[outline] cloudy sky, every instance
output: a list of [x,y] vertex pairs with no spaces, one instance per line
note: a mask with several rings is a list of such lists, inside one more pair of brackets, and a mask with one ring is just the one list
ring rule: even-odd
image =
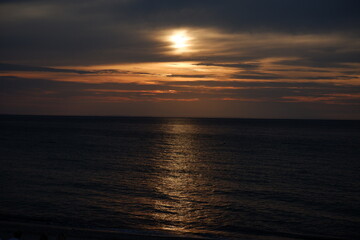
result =
[[88,115],[224,117],[261,118],[295,118],[360,119],[360,0],[350,0],[130,0],[42,1],[0,0],[0,114]]

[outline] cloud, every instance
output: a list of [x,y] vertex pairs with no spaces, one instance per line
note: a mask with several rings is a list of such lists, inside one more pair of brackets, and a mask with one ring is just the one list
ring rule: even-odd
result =
[[[133,83],[94,83],[80,82],[60,81],[56,81],[45,79],[23,78],[7,76],[0,76],[0,93],[14,93],[34,91],[41,92],[51,92],[56,93],[59,97],[71,94],[75,96],[79,94],[81,95],[86,94],[96,94],[96,90],[102,91],[104,94],[108,93],[112,94],[118,92],[115,90],[122,90],[126,93],[147,91],[164,90],[162,91],[171,90],[176,90],[176,88],[169,86]],[[93,91],[89,91],[90,88]]]
[[327,83],[305,82],[300,83],[290,82],[249,82],[227,81],[160,81],[152,84],[130,83],[95,83],[73,82],[56,81],[44,79],[35,79],[11,77],[0,77],[0,94],[6,94],[21,95],[25,93],[33,93],[42,94],[59,98],[83,96],[110,97],[126,97],[135,100],[156,100],[157,98],[196,99],[205,99],[230,97],[233,98],[256,98],[276,101],[274,100],[287,96],[312,96],[328,94],[354,94],[358,93],[360,89],[351,85],[344,85],[340,86],[334,83]]
[[360,63],[359,51],[355,50],[354,51],[350,53],[346,56],[342,55],[343,56],[334,56],[335,54],[327,53],[323,54],[319,53],[319,55],[310,56],[310,57],[293,60],[283,60],[276,62],[281,65],[294,66],[308,67],[317,68],[351,68],[355,67],[349,64],[350,63]]
[[285,100],[283,101],[294,102],[303,102],[314,103],[319,102],[327,104],[331,104],[350,105],[360,105],[360,94],[321,94],[317,96],[286,96],[281,98]]
[[[311,104],[311,112],[334,111],[321,103],[334,105],[359,101],[354,96],[359,90],[360,44],[360,29],[359,0],[296,0],[292,1],[278,0],[178,0],[121,0],[57,1],[53,0],[11,1],[0,1],[0,93],[2,109],[11,110],[10,106],[26,112],[49,101],[48,111],[54,111],[66,101],[70,106],[80,101],[86,109],[91,109],[90,101],[94,106],[94,112],[103,112],[104,106],[99,102],[107,102],[110,110],[124,109],[130,114],[135,107],[148,114],[155,105],[168,104],[166,110],[171,112],[179,104],[194,100],[190,108],[198,104],[194,114],[216,106],[226,115],[238,111],[241,102],[254,103],[252,110],[270,114],[267,106],[273,106],[277,109],[284,107],[284,112],[299,103],[301,107]],[[188,51],[175,53],[168,41],[168,34],[179,29],[186,30],[190,37]],[[135,104],[119,107],[111,104],[121,101]],[[314,102],[320,105],[316,111]],[[348,115],[354,114],[354,107]],[[336,108],[340,113],[342,108]]]
[[86,74],[93,73],[92,71],[88,71],[69,69],[62,69],[43,67],[32,66],[22,65],[12,64],[0,63],[0,71],[6,71],[4,72],[13,71],[29,71],[48,72],[52,72],[71,73]]
[[314,32],[332,30],[335,28],[342,30],[355,27],[359,22],[360,18],[356,9],[359,9],[359,2],[355,0],[319,0],[315,2],[308,0],[301,1],[267,0],[227,0],[223,1],[211,0],[206,1],[196,0],[169,1],[163,0],[155,0],[150,2],[146,0],[119,2],[109,0],[108,3],[99,5],[95,4],[87,9],[89,12],[94,11],[109,15],[120,21],[125,19],[142,24],[146,23],[146,26],[192,26],[211,27],[216,26],[224,29],[245,31],[252,30],[252,31],[268,29],[278,31],[293,32],[297,31],[304,32]]
[[182,74],[169,74],[167,75],[166,76],[166,77],[170,77],[185,78],[207,78],[212,76],[210,75],[196,74],[192,75]]
[[113,69],[90,70],[88,70],[68,69],[62,68],[56,68],[46,67],[36,66],[22,65],[14,64],[0,63],[0,72],[39,72],[60,73],[66,73],[87,74],[135,74],[146,75],[150,73],[131,71],[121,71]]
[[[151,84],[131,83],[94,83],[57,81],[46,79],[35,79],[0,76],[0,112],[5,113],[40,114],[113,115],[120,115],[185,116],[213,116],[244,117],[244,111],[247,117],[319,117],[356,118],[360,90],[358,86],[348,85],[339,85],[335,83],[323,82],[282,82],[270,81],[266,82],[224,81],[160,81]],[[283,110],[290,107],[298,110],[293,113]],[[233,110],[241,107],[241,112]],[[274,114],[280,111],[281,115]],[[337,114],[333,114],[336,108]],[[330,108],[324,105],[333,106]]]
[[255,74],[234,74],[230,77],[236,79],[246,79],[261,80],[265,80],[263,79],[269,80],[282,79],[285,77],[280,75],[275,74],[263,73],[257,73]]
[[[305,1],[261,0],[234,0],[220,1],[210,0],[205,2],[197,0],[169,1],[159,0],[149,1],[145,0],[109,1],[92,0],[88,1],[4,1],[0,2],[0,61],[22,64],[31,64],[47,66],[54,65],[77,65],[108,64],[123,62],[177,61],[181,60],[214,61],[224,64],[225,60],[238,61],[246,59],[288,55],[315,59],[319,55],[319,61],[326,61],[334,54],[342,57],[332,62],[358,61],[358,52],[353,51],[358,41],[360,17],[357,11],[360,2],[349,0],[339,1],[331,0]],[[221,42],[227,43],[230,49],[219,48],[219,53],[202,51],[198,54],[182,57],[166,54],[167,44],[156,39],[156,34],[165,29],[175,29],[177,28],[200,29],[210,29],[221,33],[222,37],[211,40],[213,34],[209,38],[204,31],[205,48],[211,47],[213,52]],[[342,36],[347,41],[324,44],[327,39],[334,39],[328,35]],[[236,66],[247,69],[256,68],[256,64],[241,64]],[[312,38],[313,46],[309,45]]]
[[193,64],[196,66],[209,66],[224,67],[233,68],[248,69],[250,70],[259,68],[259,64],[251,63],[209,63],[203,63],[205,62],[201,63]]

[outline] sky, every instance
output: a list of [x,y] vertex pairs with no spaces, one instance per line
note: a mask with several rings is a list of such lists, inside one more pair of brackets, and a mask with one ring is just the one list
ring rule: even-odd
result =
[[360,119],[360,1],[356,0],[114,0],[59,1],[48,0],[0,0],[0,114],[134,116],[268,118],[331,119]]

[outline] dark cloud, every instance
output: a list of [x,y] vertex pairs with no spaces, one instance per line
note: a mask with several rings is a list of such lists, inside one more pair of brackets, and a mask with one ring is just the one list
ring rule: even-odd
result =
[[0,71],[8,72],[10,71],[14,71],[35,72],[44,72],[63,73],[67,73],[88,74],[141,74],[145,75],[150,73],[141,72],[123,71],[121,71],[112,69],[92,70],[86,70],[66,69],[54,68],[24,65],[2,63],[0,63]]
[[351,63],[360,63],[360,56],[358,50],[353,50],[355,51],[350,52],[347,54],[325,53],[327,54],[319,53],[305,58],[294,60],[283,60],[276,62],[281,65],[294,66],[308,67],[325,68],[353,68],[353,66],[348,64]]
[[162,81],[158,82],[159,85],[182,86],[188,86],[197,87],[201,86],[212,87],[224,87],[245,88],[243,89],[252,88],[258,89],[263,88],[278,88],[301,89],[322,89],[326,91],[330,89],[335,90],[345,91],[347,92],[356,93],[360,92],[360,87],[351,85],[339,85],[338,83],[324,82],[293,82],[289,81],[285,82],[275,81],[265,81],[260,82],[252,81],[208,81],[200,80],[202,81],[173,81],[175,82]]
[[53,68],[41,67],[22,65],[12,64],[0,63],[0,71],[30,71],[49,72],[54,72],[73,73],[84,74],[91,73],[90,71],[86,71],[69,69],[59,69]]
[[[352,34],[352,39],[358,39],[360,19],[358,12],[359,6],[359,1],[351,0],[319,0],[315,1],[305,0],[288,1],[284,0],[227,0],[223,1],[211,0],[206,1],[198,0],[187,0],[175,1],[155,0],[151,1],[145,0],[102,1],[98,0],[84,1],[0,1],[0,48],[1,54],[0,61],[45,65],[64,65],[75,64],[79,65],[96,64],[104,64],[118,62],[174,61],[183,60],[177,57],[163,54],[164,43],[159,42],[149,36],[149,32],[153,32],[165,28],[189,27],[218,29],[229,34],[243,32],[249,33],[270,32],[292,34],[298,34],[309,33],[313,34],[326,33]],[[258,58],[287,54],[296,55],[304,51],[283,51],[276,49],[265,51],[261,46],[258,54],[256,48],[252,47],[244,54],[238,55],[236,59],[254,56],[254,51]],[[256,68],[253,64],[241,64],[237,67],[250,68]],[[346,54],[341,61],[349,61]],[[227,60],[224,55],[222,61]],[[197,61],[202,57],[196,57]],[[314,55],[319,53],[310,52]],[[211,59],[211,55],[206,58]],[[187,59],[192,60],[192,56]]]
[[176,88],[170,86],[154,85],[149,84],[127,83],[92,83],[78,82],[60,81],[56,81],[45,79],[23,78],[8,76],[0,76],[0,92],[4,93],[5,92],[35,91],[53,91],[61,93],[70,92],[76,92],[78,93],[87,89],[110,90],[172,90]]
[[90,17],[100,23],[122,21],[134,22],[143,25],[155,27],[164,26],[216,26],[233,30],[262,30],[267,29],[285,31],[306,31],[311,32],[337,29],[341,30],[355,28],[360,22],[358,11],[360,4],[357,0],[297,0],[293,1],[281,0],[225,0],[220,2],[217,0],[184,0],[178,1],[156,0],[111,0],[103,1],[99,0],[77,1],[66,0],[61,2],[53,0],[41,1],[0,1],[0,4],[9,4],[13,3],[26,4],[31,4],[35,6],[40,6],[45,4],[57,7],[59,11],[65,9],[66,17],[79,14],[88,22]]
[[309,32],[339,29],[351,29],[360,23],[360,18],[358,14],[358,10],[360,6],[359,2],[355,0],[319,0],[315,1],[307,0],[296,1],[276,0],[225,0],[220,2],[216,0],[186,0],[178,1],[156,0],[152,1],[142,0],[136,1],[127,1],[127,5],[122,2],[110,1],[96,9],[97,14],[101,10],[104,14],[109,14],[115,19],[121,20],[128,19],[144,24],[144,22],[149,26],[194,26],[211,27],[215,26],[235,31],[241,30],[252,31],[268,29],[271,30],[297,32]]
[[170,74],[165,76],[169,77],[173,77],[186,78],[206,78],[211,77],[211,75],[207,75],[197,74],[193,75],[185,74]]
[[[297,68],[291,68],[283,69],[275,68],[271,68],[273,69],[268,69],[268,71],[283,72],[304,72],[308,73],[309,72],[326,73],[331,72],[331,70],[321,69],[304,68],[301,69]],[[343,73],[346,74],[346,72]],[[286,65],[285,63],[284,65]]]
[[255,74],[235,74],[231,75],[231,78],[234,79],[255,80],[281,80],[286,79],[291,81],[292,80],[315,80],[313,81],[320,80],[349,80],[357,78],[357,77],[347,75],[327,76],[319,76],[315,75],[311,76],[301,76],[297,77],[281,75],[276,74],[262,73],[259,73]]
[[231,78],[236,79],[244,79],[261,80],[271,80],[282,79],[286,78],[286,77],[279,75],[275,74],[263,73],[260,72],[256,74],[235,74],[231,75]]
[[208,62],[210,63],[198,63],[193,65],[198,66],[210,66],[227,67],[232,68],[249,69],[255,69],[259,67],[259,64],[251,63],[233,63],[229,64],[221,63],[212,63]]

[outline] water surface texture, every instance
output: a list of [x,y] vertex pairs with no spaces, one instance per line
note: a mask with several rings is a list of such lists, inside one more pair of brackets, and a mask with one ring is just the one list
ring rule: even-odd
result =
[[214,119],[172,118],[88,117],[60,117],[0,116],[0,177],[1,181],[0,202],[0,220],[25,222],[88,228],[123,229],[138,231],[164,231],[205,236],[234,238],[247,234],[251,236],[282,236],[291,238],[330,237],[345,239],[354,239],[360,236],[360,142],[359,121],[290,120]]

